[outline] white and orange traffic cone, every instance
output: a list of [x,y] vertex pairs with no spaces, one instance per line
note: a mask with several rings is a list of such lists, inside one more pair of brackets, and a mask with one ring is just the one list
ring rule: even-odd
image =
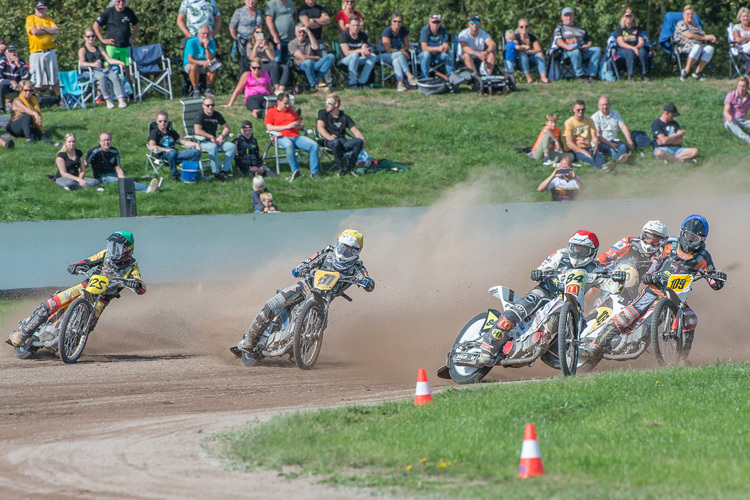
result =
[[545,475],[540,452],[539,444],[537,438],[534,424],[527,424],[525,430],[524,439],[522,447],[518,477],[524,479],[526,478]]
[[430,403],[432,402],[432,398],[430,389],[426,374],[426,370],[423,368],[419,368],[418,373],[416,387],[414,404],[418,406]]

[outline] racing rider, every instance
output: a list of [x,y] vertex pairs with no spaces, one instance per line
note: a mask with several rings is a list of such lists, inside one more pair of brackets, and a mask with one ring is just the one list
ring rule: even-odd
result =
[[[694,275],[702,272],[709,273],[704,277],[713,290],[721,290],[727,278],[726,272],[715,269],[711,256],[705,248],[705,241],[709,232],[708,220],[699,215],[691,215],[682,222],[680,237],[669,238],[658,256],[654,257],[649,268],[642,276],[642,282],[646,285],[639,295],[634,299],[604,327],[594,342],[582,346],[582,354],[588,354],[591,361],[598,362],[603,354],[602,346],[606,347],[615,335],[624,331],[642,317],[656,301],[665,295],[662,289],[666,286],[670,275],[688,273]],[[688,307],[684,308],[684,343],[679,357],[684,363],[690,352],[698,319],[694,311]]]
[[[80,271],[87,271],[95,266],[101,269],[96,272],[110,278],[115,277],[126,278],[125,282],[113,283],[101,297],[96,305],[90,329],[92,332],[102,312],[112,299],[118,296],[119,292],[125,285],[133,289],[137,294],[142,295],[147,291],[141,278],[138,264],[133,256],[134,246],[134,236],[129,231],[116,231],[107,238],[107,248],[84,260],[68,266],[67,271],[72,274],[76,274]],[[11,333],[9,343],[16,347],[23,346],[36,329],[43,324],[53,315],[68,305],[82,294],[88,283],[88,279],[64,291],[57,293],[41,303],[35,311],[27,318],[19,323],[18,329]]]
[[539,267],[531,271],[530,276],[531,280],[539,283],[523,298],[504,312],[483,339],[479,358],[477,362],[478,366],[485,366],[491,363],[493,358],[510,338],[509,333],[516,324],[524,320],[546,304],[557,294],[558,290],[550,289],[545,279],[545,271],[553,271],[560,277],[572,268],[582,269],[595,276],[585,285],[599,287],[611,293],[618,293],[622,287],[621,282],[625,281],[625,274],[620,271],[613,273],[611,279],[604,276],[605,270],[595,260],[599,245],[598,237],[592,231],[578,230],[569,240],[567,248],[561,248],[546,258]]
[[[255,347],[260,336],[266,329],[273,319],[283,311],[288,305],[293,304],[303,298],[309,291],[309,285],[304,278],[316,270],[333,271],[339,272],[343,277],[354,278],[359,286],[363,287],[368,292],[374,291],[375,283],[370,277],[364,265],[359,259],[360,252],[363,247],[363,236],[359,231],[352,229],[346,229],[338,237],[335,247],[330,245],[310,257],[292,270],[292,275],[300,279],[294,284],[279,292],[267,302],[258,314],[252,324],[235,349],[230,349],[235,355],[240,355],[238,349],[251,353]],[[350,283],[337,283],[336,287],[342,287],[336,292],[341,293],[348,287]]]
[[[633,257],[637,265],[639,273],[645,270],[652,264],[650,260],[657,253],[668,236],[667,227],[663,222],[656,220],[650,220],[643,226],[640,238],[629,236],[624,237],[616,243],[606,252],[600,255],[597,259],[601,265],[608,266],[620,259]],[[644,258],[648,260],[643,261]]]

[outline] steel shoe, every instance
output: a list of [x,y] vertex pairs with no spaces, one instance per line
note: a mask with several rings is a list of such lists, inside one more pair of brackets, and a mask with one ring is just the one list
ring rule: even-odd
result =
[[28,336],[24,334],[19,330],[16,330],[10,334],[9,339],[10,344],[16,347],[21,347],[27,342]]

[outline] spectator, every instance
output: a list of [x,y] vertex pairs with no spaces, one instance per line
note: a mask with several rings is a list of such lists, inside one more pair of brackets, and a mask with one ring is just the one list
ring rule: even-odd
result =
[[263,210],[259,213],[270,213],[279,212],[278,208],[273,204],[273,195],[269,192],[264,192],[259,195],[260,202],[261,202],[263,206]]
[[[351,18],[348,24],[348,29],[339,36],[339,42],[341,50],[344,57],[337,63],[348,68],[348,88],[354,90],[365,87],[369,79],[372,70],[377,60],[376,56],[372,54],[371,48],[368,42],[368,35],[360,30],[361,24],[359,18]],[[357,73],[358,68],[361,72],[357,80]]]
[[736,89],[728,93],[724,101],[724,126],[728,129],[735,135],[746,142],[750,143],[750,136],[742,130],[750,128],[750,122],[747,118],[748,109],[750,108],[750,96],[748,96],[748,77],[742,76],[737,81],[737,85]]
[[[251,195],[252,207],[254,213],[266,213],[270,211],[279,211],[272,203],[272,196],[266,187],[265,180],[262,176],[258,175],[253,178],[253,190]],[[269,200],[268,196],[270,196],[270,205],[264,203],[264,194],[267,202]]]
[[29,80],[22,80],[20,83],[20,93],[18,97],[13,100],[12,104],[10,120],[6,126],[6,130],[14,137],[25,137],[27,142],[32,142],[35,140],[41,140],[60,148],[60,143],[51,141],[45,134],[40,107],[38,101],[33,95],[34,87],[33,83]]
[[9,149],[14,147],[14,141],[12,138],[7,141],[6,141],[0,137],[0,146]]
[[696,164],[698,163],[694,158],[698,156],[699,152],[698,148],[686,148],[682,147],[685,130],[681,129],[679,123],[673,119],[680,115],[676,107],[672,102],[664,106],[662,115],[652,123],[651,129],[654,140],[654,156],[664,160],[665,164],[678,162]]
[[9,45],[6,50],[4,59],[0,60],[0,112],[5,112],[6,108],[5,99],[6,95],[11,92],[20,92],[21,89],[20,82],[29,79],[30,74],[25,62],[19,58],[16,45]]
[[[610,104],[609,99],[605,96],[600,96],[598,103],[598,111],[591,116],[596,128],[596,134],[600,150],[603,154],[611,157],[619,163],[627,163],[632,158],[632,154],[627,152],[629,147],[630,151],[635,151],[635,145],[629,129],[618,112],[610,109]],[[618,130],[621,130],[626,141],[627,145],[618,140]]]
[[[203,99],[202,110],[196,115],[194,126],[194,132],[196,136],[203,136],[206,140],[199,143],[200,149],[208,153],[211,168],[215,179],[222,182],[227,180],[227,174],[232,173],[232,163],[237,151],[235,144],[227,139],[231,131],[230,127],[222,115],[215,110],[215,102],[213,97],[208,96]],[[218,152],[225,152],[223,167],[220,169],[218,159]]]
[[[353,176],[358,177],[355,171],[356,164],[360,153],[364,147],[365,139],[350,117],[340,110],[340,98],[337,94],[333,93],[327,96],[325,102],[325,109],[319,111],[316,124],[318,133],[326,141],[326,145],[333,153],[339,177],[349,174]],[[351,132],[354,138],[347,138],[346,133],[347,127]],[[349,154],[348,166],[346,162],[345,154]]]
[[[111,134],[107,132],[102,132],[99,137],[99,146],[92,148],[87,152],[85,161],[92,169],[93,177],[103,185],[117,183],[119,178],[125,178],[125,174],[121,166],[119,151],[115,148],[111,146]],[[155,178],[151,180],[149,185],[134,182],[135,191],[149,193],[158,191],[160,187],[162,179]]]
[[516,31],[516,49],[518,53],[518,59],[522,70],[526,78],[527,83],[533,83],[533,77],[531,76],[530,63],[531,59],[536,64],[537,70],[543,83],[549,83],[544,53],[536,36],[530,30],[529,20],[525,19],[519,19]]
[[683,82],[688,76],[692,67],[699,61],[695,71],[692,76],[700,81],[704,79],[702,72],[705,67],[712,58],[714,51],[714,47],[706,43],[715,44],[717,40],[714,35],[707,35],[699,24],[694,22],[695,16],[695,12],[692,5],[686,5],[683,9],[683,19],[676,24],[675,30],[673,36],[676,52],[680,54],[687,54],[687,62],[681,73],[680,78]]
[[738,12],[737,19],[740,23],[733,26],[732,36],[734,41],[745,54],[750,54],[750,10],[746,7],[741,7]]
[[[181,138],[178,133],[169,126],[169,121],[168,114],[164,111],[159,111],[157,115],[156,122],[157,126],[150,133],[148,139],[148,149],[158,156],[166,158],[171,174],[172,181],[178,181],[180,177],[177,171],[177,161],[181,160],[200,161],[201,151],[197,143]],[[180,144],[188,149],[178,151],[175,147],[176,144]]]
[[390,26],[386,27],[381,35],[381,42],[383,46],[383,50],[380,55],[381,61],[392,66],[397,80],[397,91],[407,91],[407,84],[410,86],[417,86],[418,80],[410,70],[409,62],[411,58],[409,36],[409,30],[403,26],[403,15],[399,12],[392,12]]
[[241,173],[255,179],[256,176],[261,176],[261,179],[267,175],[275,178],[279,175],[263,165],[257,141],[253,134],[253,127],[251,121],[247,120],[241,124],[241,132],[233,141],[237,149],[237,154],[235,158],[235,165]]
[[561,138],[561,131],[557,125],[558,119],[558,114],[551,113],[546,116],[545,126],[540,133],[532,149],[532,154],[535,160],[544,160],[545,166],[561,161],[562,158],[567,157],[572,161],[576,156],[572,153],[565,153]]
[[[601,48],[593,46],[592,41],[586,30],[574,24],[574,12],[572,8],[566,6],[561,12],[562,24],[555,29],[553,35],[553,44],[564,51],[563,57],[570,59],[576,76],[580,82],[590,82],[597,76],[601,54]],[[583,63],[588,63],[585,71]]]
[[364,31],[365,23],[362,14],[356,10],[356,0],[342,0],[342,5],[341,10],[336,14],[335,21],[337,25],[339,35],[347,31],[350,20],[355,17],[360,20],[360,30]]
[[[93,30],[99,39],[105,46],[106,52],[111,58],[123,62],[123,68],[130,64],[130,47],[134,44],[140,29],[140,24],[137,15],[129,6],[129,0],[112,0],[107,9],[94,21]],[[104,38],[101,31],[101,26],[106,26],[108,38]]]
[[190,81],[193,87],[193,98],[200,97],[200,74],[206,75],[206,85],[204,95],[212,97],[215,95],[212,89],[220,64],[216,59],[216,44],[214,39],[210,35],[210,30],[208,26],[204,26],[199,28],[197,36],[189,39],[185,45],[183,61],[183,69],[189,76]]
[[47,7],[43,1],[37,1],[35,8],[35,14],[27,16],[25,27],[29,40],[30,59],[29,59],[31,79],[37,89],[48,87],[52,88],[56,97],[60,98],[59,73],[57,55],[54,49],[55,44],[54,37],[60,34],[59,28],[51,18],[47,17]]
[[640,61],[641,77],[643,81],[650,81],[647,75],[648,67],[648,52],[645,46],[645,41],[635,19],[632,9],[626,8],[624,11],[619,24],[615,31],[615,35],[617,46],[617,55],[625,59],[628,76],[628,81],[634,81],[634,65],[636,58]]
[[450,42],[447,31],[441,24],[442,18],[440,14],[432,14],[428,25],[422,28],[420,32],[420,41],[421,51],[418,56],[423,79],[429,78],[430,65],[434,63],[445,63],[446,68],[445,73],[448,75],[453,72],[454,64],[454,55],[451,49]]
[[277,139],[279,145],[285,149],[287,159],[292,171],[291,176],[286,179],[291,182],[299,176],[300,172],[297,161],[295,149],[297,148],[310,152],[310,178],[318,177],[319,165],[318,153],[319,149],[318,144],[313,140],[299,134],[299,130],[304,128],[303,122],[297,112],[290,107],[289,97],[286,93],[282,93],[277,96],[276,106],[268,110],[265,119],[265,124],[268,131],[278,132],[282,135]]
[[0,62],[5,61],[6,57],[5,53],[7,48],[7,44],[4,38],[0,37]]
[[250,60],[257,57],[261,59],[263,69],[267,71],[270,76],[274,89],[275,94],[285,91],[292,81],[288,64],[280,64],[274,60],[275,52],[273,45],[265,36],[261,28],[257,26],[254,35],[248,43],[252,48],[246,46],[246,51]]
[[320,49],[316,38],[309,29],[304,24],[299,23],[296,30],[296,37],[288,46],[290,54],[293,56],[296,66],[305,73],[309,87],[309,92],[317,92],[317,87],[334,62],[334,54],[328,54],[324,56],[319,55]]
[[[113,68],[113,66],[119,66],[121,72],[124,72],[125,67],[125,63],[118,59],[113,58],[99,47],[94,44],[95,34],[93,29],[87,28],[84,33],[84,45],[79,49],[78,54],[79,65],[83,68],[90,68],[96,81],[98,82],[101,93],[108,109],[113,109],[115,106],[111,99],[113,93],[119,104],[119,108],[126,108],[127,104],[121,78]],[[110,64],[105,68],[104,63]]]
[[244,6],[235,10],[229,24],[229,30],[230,34],[235,41],[235,45],[240,61],[240,75],[249,70],[249,58],[246,49],[246,45],[254,35],[256,28],[260,28],[262,34],[263,20],[263,14],[261,10],[256,7],[257,0],[244,0]]
[[515,34],[513,30],[506,30],[504,34],[505,45],[504,62],[505,77],[511,77],[518,59],[517,42],[515,40]]
[[584,115],[586,108],[584,100],[576,100],[573,107],[574,116],[570,117],[564,124],[563,133],[568,151],[571,151],[575,156],[576,160],[585,162],[608,173],[613,172],[615,165],[615,160],[606,163],[602,154],[598,149],[598,141],[595,126],[592,120]]
[[74,134],[68,133],[65,137],[64,144],[61,150],[58,152],[56,160],[57,171],[54,176],[54,182],[68,191],[79,188],[91,187],[95,187],[99,185],[99,181],[93,178],[85,177],[87,163],[81,150],[76,148],[76,138]]
[[189,39],[198,35],[199,27],[208,26],[211,38],[215,38],[221,27],[221,14],[215,0],[182,0],[178,10],[177,25],[184,37],[182,47],[184,48]]
[[266,70],[262,69],[260,58],[254,57],[250,63],[250,71],[247,71],[242,74],[234,91],[228,103],[221,106],[227,108],[232,106],[239,94],[244,90],[246,108],[251,112],[254,118],[259,118],[264,111],[265,107],[265,97],[271,95],[273,89],[270,76]]
[[275,55],[274,60],[279,63],[286,63],[289,55],[288,50],[288,43],[294,39],[295,35],[295,7],[292,0],[269,0],[266,6],[265,14],[266,24],[268,28],[275,47]]
[[481,24],[481,19],[479,15],[471,15],[469,22],[469,27],[460,32],[458,36],[459,48],[459,56],[467,67],[480,74],[480,66],[484,66],[482,74],[489,75],[493,74],[496,61],[498,48],[496,43],[487,32],[480,28]]
[[[300,23],[309,28],[319,45],[319,56],[324,57],[329,54],[329,49],[326,45],[323,38],[323,27],[330,25],[331,19],[325,8],[314,0],[304,0],[304,3],[298,8],[297,13],[298,19]],[[325,75],[325,81],[330,90],[333,86],[333,77],[330,68]]]
[[574,200],[578,193],[584,189],[583,183],[579,176],[572,170],[570,158],[565,156],[546,179],[542,181],[538,187],[538,191],[541,192],[548,190],[552,192],[552,201],[570,201]]

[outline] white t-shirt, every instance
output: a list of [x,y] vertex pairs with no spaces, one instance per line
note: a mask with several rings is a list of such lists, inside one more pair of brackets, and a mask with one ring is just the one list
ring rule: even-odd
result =
[[601,132],[602,136],[609,141],[613,141],[617,140],[619,128],[619,125],[624,122],[619,113],[611,109],[608,116],[604,116],[599,110],[591,116],[591,118],[595,125]]
[[546,190],[556,189],[575,190],[579,188],[576,178],[567,179],[567,180],[561,177],[554,177],[547,186]]
[[485,50],[486,44],[492,37],[488,33],[481,29],[479,29],[476,37],[472,37],[470,33],[470,28],[467,28],[460,32],[458,36],[459,46],[458,50],[459,56],[463,53],[463,48],[460,43],[465,42],[471,48],[477,51],[481,51]]

